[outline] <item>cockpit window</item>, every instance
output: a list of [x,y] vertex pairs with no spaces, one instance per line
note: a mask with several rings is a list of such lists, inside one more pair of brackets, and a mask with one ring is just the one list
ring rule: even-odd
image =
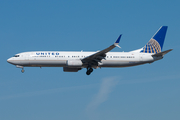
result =
[[14,57],[19,57],[19,55],[14,55]]

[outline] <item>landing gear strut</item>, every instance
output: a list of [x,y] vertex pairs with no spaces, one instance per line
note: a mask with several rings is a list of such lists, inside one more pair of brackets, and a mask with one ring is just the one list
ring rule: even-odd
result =
[[89,75],[93,72],[93,68],[89,67],[87,67],[87,71],[86,74]]
[[21,72],[24,73],[24,71],[25,71],[23,66],[16,65],[17,68],[22,68]]

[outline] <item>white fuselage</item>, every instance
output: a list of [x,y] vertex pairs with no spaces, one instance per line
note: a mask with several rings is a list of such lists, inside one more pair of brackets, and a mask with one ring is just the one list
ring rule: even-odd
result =
[[113,44],[100,51],[92,52],[76,52],[54,51],[43,51],[25,52],[17,54],[13,57],[10,58],[6,61],[14,65],[19,68],[22,68],[21,72],[24,72],[24,67],[63,67],[63,71],[66,72],[77,72],[83,68],[86,68],[87,70],[86,74],[89,75],[93,72],[93,68],[95,69],[99,67],[127,67],[144,64],[147,63],[151,63],[157,60],[162,59],[164,55],[173,50],[171,49],[164,51],[162,51],[162,49],[167,29],[167,26],[161,26],[160,28],[144,47],[137,50],[132,51],[128,52],[109,52],[116,47],[120,47],[119,44],[122,33]]
[[[69,67],[67,63],[70,60],[80,60],[86,58],[86,57],[95,53],[97,52],[82,52],[84,51],[78,52],[71,52],[51,51],[36,51],[34,52],[25,52],[17,54],[16,55],[16,56],[9,58],[7,61],[12,64],[19,66],[36,67]],[[152,55],[151,53],[147,53],[129,52],[108,52],[106,55],[105,59],[101,60],[101,62],[98,62],[98,66],[91,66],[94,67],[126,67],[138,65],[147,63],[151,63],[162,58],[163,57],[152,57]],[[84,68],[88,66],[82,64],[83,65],[78,67]],[[74,66],[69,66],[72,67]]]

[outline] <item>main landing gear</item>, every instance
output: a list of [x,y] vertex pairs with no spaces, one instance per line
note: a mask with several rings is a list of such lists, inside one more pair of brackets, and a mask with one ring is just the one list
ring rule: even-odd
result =
[[89,67],[87,67],[87,71],[86,74],[89,75],[93,72],[93,68]]

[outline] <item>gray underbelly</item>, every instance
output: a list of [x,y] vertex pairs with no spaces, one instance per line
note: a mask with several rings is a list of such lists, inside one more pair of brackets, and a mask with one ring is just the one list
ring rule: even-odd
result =
[[20,65],[24,66],[28,66],[37,67],[35,66],[39,67],[37,66],[44,67],[61,67],[66,66],[66,60],[24,60],[26,61],[21,61]]
[[105,60],[107,61],[104,61],[98,66],[103,67],[128,67],[137,65],[144,64],[144,62],[134,61],[111,61]]

